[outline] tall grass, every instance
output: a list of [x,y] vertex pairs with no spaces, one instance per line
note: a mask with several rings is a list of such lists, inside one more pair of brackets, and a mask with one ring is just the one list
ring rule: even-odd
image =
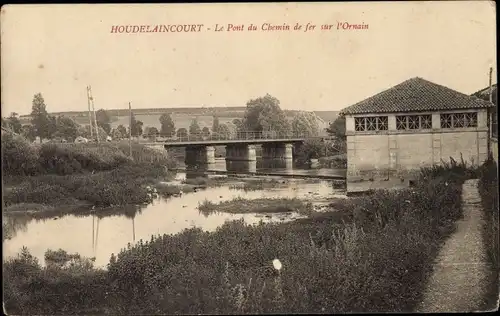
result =
[[[418,181],[415,187],[399,191],[380,191],[371,196],[361,197],[351,200],[345,208],[289,223],[245,225],[243,221],[228,222],[211,234],[198,229],[190,229],[176,235],[163,235],[124,249],[111,257],[107,272],[98,270],[85,274],[87,279],[80,281],[80,275],[69,273],[63,268],[54,269],[51,280],[47,276],[47,268],[40,268],[16,259],[5,264],[6,310],[12,313],[31,313],[44,314],[82,312],[93,306],[96,313],[121,314],[166,314],[293,313],[396,312],[412,311],[421,299],[426,281],[432,271],[433,262],[444,240],[454,229],[454,223],[461,215],[461,185],[465,175],[450,168],[442,168],[431,172],[423,171],[423,175],[433,175],[432,179]],[[279,259],[283,267],[279,271],[272,267],[273,259]]]
[[303,214],[310,214],[313,209],[312,204],[296,198],[276,198],[272,199],[268,198],[256,199],[245,199],[241,197],[236,197],[229,201],[225,201],[218,203],[214,203],[208,200],[201,202],[198,207],[200,212],[207,215],[216,212],[222,212],[239,214],[248,213],[280,213],[297,212]]
[[64,144],[48,143],[40,145],[32,144],[21,138],[8,135],[2,137],[2,171],[8,176],[51,174],[68,175],[89,172],[107,171],[129,165],[143,165],[148,164],[161,165],[170,168],[175,167],[176,162],[168,157],[166,151],[162,152],[139,144],[132,144],[132,157],[130,157],[128,144],[120,143],[116,144],[106,143],[96,144],[92,143]]
[[3,180],[13,187],[4,191],[4,205],[8,206],[21,203],[31,203],[63,205],[77,204],[81,202],[98,206],[108,206],[126,204],[139,204],[147,202],[151,199],[144,185],[153,184],[158,180],[171,178],[166,168],[175,166],[175,162],[164,153],[138,144],[133,144],[132,158],[128,156],[129,147],[122,144],[58,144],[50,143],[39,145],[28,144],[24,139],[9,137],[2,137],[2,171],[8,176]]
[[482,233],[483,241],[486,247],[488,259],[491,265],[491,276],[490,281],[491,283],[486,300],[488,301],[488,308],[494,307],[497,302],[499,291],[499,277],[500,273],[499,256],[500,249],[499,240],[499,210],[498,171],[497,164],[490,155],[488,160],[481,166],[478,187],[482,202],[484,224]]

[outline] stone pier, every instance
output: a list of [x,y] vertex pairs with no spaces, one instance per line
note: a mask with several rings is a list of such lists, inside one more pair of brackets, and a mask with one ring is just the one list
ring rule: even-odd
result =
[[212,146],[205,146],[202,145],[198,146],[189,146],[185,148],[185,158],[186,170],[209,170],[215,166],[215,148]]
[[257,163],[255,145],[239,144],[234,145],[226,145],[226,170],[232,172],[256,172]]
[[271,168],[288,169],[292,169],[293,163],[293,145],[289,143],[272,143],[268,144],[262,144],[262,164],[263,168]]

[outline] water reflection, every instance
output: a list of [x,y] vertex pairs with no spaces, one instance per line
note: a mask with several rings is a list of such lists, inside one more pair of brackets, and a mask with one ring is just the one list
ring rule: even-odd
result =
[[[56,220],[52,217],[27,221],[22,224],[16,224],[21,228],[16,231],[16,235],[9,240],[4,240],[4,253],[6,257],[16,255],[23,246],[27,246],[31,253],[44,263],[44,252],[49,249],[56,250],[61,248],[71,253],[78,252],[83,256],[96,258],[95,265],[104,266],[108,263],[111,253],[117,253],[129,243],[134,243],[141,239],[149,240],[151,235],[176,234],[187,228],[198,227],[211,232],[228,220],[242,219],[249,224],[256,224],[261,220],[265,222],[281,222],[299,218],[298,214],[290,214],[286,217],[274,214],[270,217],[260,214],[238,214],[216,213],[205,216],[199,213],[198,205],[206,200],[217,203],[239,197],[251,199],[262,198],[276,198],[283,197],[308,199],[315,202],[328,201],[329,197],[344,197],[344,191],[335,189],[329,181],[314,182],[301,180],[291,180],[282,186],[264,190],[250,191],[232,188],[228,185],[199,191],[168,199],[158,199],[148,206],[140,207],[133,206],[109,209],[63,216]],[[179,174],[178,181],[182,180],[185,175]]]
[[346,169],[313,168],[295,166],[291,159],[281,160],[277,159],[273,160],[264,160],[258,157],[256,161],[227,161],[223,158],[216,158],[214,163],[208,165],[186,166],[185,170],[187,174],[187,178],[206,177],[209,171],[222,171],[248,173],[263,172],[261,173],[271,172],[276,174],[297,175],[307,175],[312,176],[316,175],[321,176],[327,176],[346,177]]

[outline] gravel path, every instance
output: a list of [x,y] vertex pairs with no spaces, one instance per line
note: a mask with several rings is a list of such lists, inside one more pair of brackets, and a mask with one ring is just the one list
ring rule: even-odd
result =
[[486,253],[481,234],[482,225],[481,202],[477,186],[478,179],[466,181],[463,186],[462,199],[464,218],[457,222],[457,230],[445,243],[438,256],[433,273],[425,291],[423,301],[418,308],[417,312],[466,312],[479,311],[483,302],[487,288],[489,273],[487,264]]

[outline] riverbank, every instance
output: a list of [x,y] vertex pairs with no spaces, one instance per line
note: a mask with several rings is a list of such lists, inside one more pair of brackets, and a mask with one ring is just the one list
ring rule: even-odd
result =
[[150,202],[152,197],[148,186],[154,185],[161,181],[171,181],[175,175],[167,169],[175,167],[175,163],[164,154],[139,144],[132,144],[132,156],[129,156],[129,147],[122,144],[69,144],[63,145],[50,143],[39,145],[28,143],[24,138],[7,135],[2,137],[3,205],[4,212],[12,212],[21,211],[23,207],[30,206],[28,211],[37,212],[50,210],[54,206],[65,206],[69,209],[81,206],[107,207],[115,205],[142,204]]
[[[25,313],[49,314],[70,312],[119,314],[280,313],[389,312],[413,311],[422,298],[422,292],[432,269],[432,265],[443,242],[454,230],[454,223],[461,215],[461,185],[467,172],[460,165],[423,170],[421,178],[413,188],[396,191],[380,191],[371,196],[352,198],[348,204],[338,203],[332,210],[288,223],[247,225],[240,221],[226,223],[211,234],[196,227],[177,234],[154,237],[149,241],[130,246],[111,258],[107,271],[76,263],[71,267],[41,267],[26,250],[17,258],[8,260],[4,265],[5,303],[7,311],[18,314]],[[275,259],[279,260],[282,266],[279,272],[272,267]],[[60,284],[73,284],[69,288]]]

